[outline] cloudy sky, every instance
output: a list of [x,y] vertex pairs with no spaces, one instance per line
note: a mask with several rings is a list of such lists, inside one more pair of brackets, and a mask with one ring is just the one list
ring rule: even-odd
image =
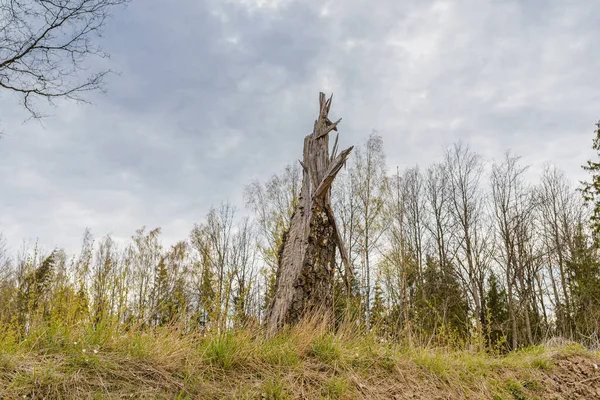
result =
[[341,146],[362,143],[373,128],[384,137],[390,170],[438,161],[446,145],[461,139],[490,160],[510,148],[537,172],[548,161],[564,169],[574,181],[584,178],[579,166],[592,155],[590,147],[595,122],[600,118],[600,2],[596,0],[466,0],[444,1],[414,0],[330,0],[211,0],[134,0],[126,10],[119,10],[107,27],[102,42],[112,59],[93,64],[122,72],[108,80],[108,94],[90,96],[93,106],[64,103],[44,111],[51,115],[41,122],[22,123],[28,117],[18,106],[18,99],[0,91],[0,125],[5,134],[0,140],[0,228],[14,249],[23,240],[38,241],[43,248],[61,247],[77,250],[84,228],[89,226],[96,237],[111,233],[118,238],[127,238],[140,226],[162,227],[166,243],[186,237],[194,222],[200,222],[211,206],[230,199],[243,212],[243,187],[254,179],[265,179],[299,157],[304,135],[309,132],[316,115],[318,91],[334,92],[333,117],[343,117],[340,133]]

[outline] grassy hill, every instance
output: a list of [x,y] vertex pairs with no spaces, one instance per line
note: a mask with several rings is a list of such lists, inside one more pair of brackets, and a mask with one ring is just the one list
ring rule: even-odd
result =
[[418,347],[387,342],[375,335],[360,335],[347,328],[331,334],[322,324],[306,323],[266,341],[260,330],[248,330],[217,334],[180,334],[176,327],[158,329],[119,331],[110,326],[39,328],[29,334],[25,341],[17,342],[8,327],[4,327],[0,337],[0,399],[220,399],[491,399],[498,400],[553,399],[600,399],[599,354],[591,352],[576,344],[557,341],[500,356],[481,351]]

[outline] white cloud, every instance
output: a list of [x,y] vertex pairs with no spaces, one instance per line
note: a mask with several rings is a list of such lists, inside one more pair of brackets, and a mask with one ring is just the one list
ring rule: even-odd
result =
[[209,207],[230,198],[241,210],[243,185],[256,178],[264,179],[299,157],[304,135],[309,132],[317,112],[317,91],[335,92],[332,114],[343,117],[340,134],[341,146],[361,143],[373,128],[383,134],[390,168],[428,164],[439,159],[445,146],[461,138],[488,158],[499,157],[510,148],[538,171],[545,162],[555,163],[577,181],[583,176],[579,166],[589,157],[593,125],[600,116],[600,53],[600,27],[595,18],[600,12],[600,2],[589,0],[566,3],[559,1],[380,1],[375,4],[358,0],[302,1],[180,1],[176,7],[158,0],[134,2],[108,26],[104,47],[113,54],[109,66],[123,73],[110,79],[108,96],[93,97],[95,107],[61,103],[41,126],[36,123],[20,124],[27,116],[19,111],[12,96],[0,92],[0,119],[6,135],[0,141],[0,227],[15,248],[23,237],[38,238],[48,246],[61,245],[77,250],[85,226],[91,226],[98,237],[110,232],[125,239],[141,226],[161,226],[168,241],[185,238],[193,223],[203,218]]

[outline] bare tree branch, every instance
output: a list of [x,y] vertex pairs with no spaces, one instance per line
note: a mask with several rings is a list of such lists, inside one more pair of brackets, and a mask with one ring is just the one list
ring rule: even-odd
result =
[[64,98],[86,102],[82,94],[90,91],[103,90],[103,82],[110,69],[86,73],[86,60],[92,57],[107,58],[108,54],[98,45],[92,43],[93,37],[100,37],[111,10],[115,7],[127,4],[130,0],[0,0],[0,88],[18,95],[22,106],[29,112],[32,118],[43,118],[37,106],[39,100],[44,99],[51,103],[57,98]]

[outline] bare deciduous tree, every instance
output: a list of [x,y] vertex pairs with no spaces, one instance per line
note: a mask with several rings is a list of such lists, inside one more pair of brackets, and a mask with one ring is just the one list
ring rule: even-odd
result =
[[463,143],[457,143],[446,152],[446,164],[450,185],[450,206],[457,231],[456,235],[459,255],[456,259],[464,275],[468,290],[473,302],[475,313],[479,323],[484,320],[482,297],[484,275],[483,266],[477,260],[480,238],[478,228],[482,222],[482,201],[480,182],[483,170],[483,164],[480,156]]
[[424,297],[423,288],[424,284],[423,263],[424,260],[423,249],[424,228],[423,230],[424,205],[423,190],[423,179],[418,167],[409,169],[405,172],[404,185],[404,189],[406,196],[406,223],[408,235],[408,244],[413,254],[413,259],[416,270],[418,285],[420,289],[421,301]]
[[570,276],[567,270],[567,266],[569,259],[569,242],[574,230],[573,223],[576,219],[577,200],[565,174],[553,166],[546,166],[542,175],[538,190],[540,214],[546,258],[554,299],[558,331],[565,336],[573,336],[571,285]]
[[96,36],[100,36],[106,21],[114,7],[126,4],[130,0],[0,0],[0,88],[18,95],[23,106],[33,118],[43,117],[36,106],[36,100],[45,99],[51,102],[55,99],[62,98],[85,101],[81,94],[85,92],[103,89],[103,80],[110,71],[104,70],[88,73],[86,60],[91,57],[107,58],[108,54],[98,45],[91,40]]
[[287,165],[281,174],[275,174],[264,184],[258,181],[254,181],[245,188],[244,196],[247,205],[255,214],[256,222],[258,226],[259,241],[258,245],[264,262],[264,267],[261,272],[265,279],[263,310],[269,305],[273,295],[278,264],[278,256],[284,233],[289,229],[293,212],[296,206],[300,192],[301,178],[299,164]]
[[435,251],[444,272],[452,260],[452,255],[449,248],[450,235],[452,231],[451,227],[452,217],[450,210],[450,193],[448,172],[445,164],[435,164],[427,169],[425,184],[425,198],[429,213],[429,217],[426,221],[425,226],[429,232],[435,244]]
[[354,155],[354,161],[350,173],[355,184],[354,188],[357,206],[357,219],[356,228],[358,236],[359,245],[356,249],[359,253],[361,265],[361,276],[364,295],[365,317],[366,328],[370,329],[371,313],[372,281],[373,254],[386,229],[387,222],[384,218],[384,201],[387,191],[387,184],[385,154],[383,148],[383,140],[379,134],[372,132],[364,146],[358,149]]

